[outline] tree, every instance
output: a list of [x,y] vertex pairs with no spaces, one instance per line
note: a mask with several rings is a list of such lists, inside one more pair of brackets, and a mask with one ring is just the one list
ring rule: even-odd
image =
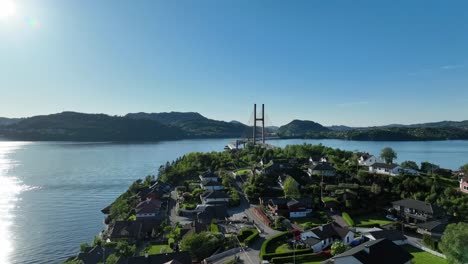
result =
[[460,170],[464,172],[466,176],[468,173],[468,163],[460,167]]
[[130,257],[131,256],[135,253],[136,249],[136,246],[134,245],[130,246],[126,240],[122,240],[118,242],[116,246],[118,256],[126,257]]
[[201,260],[211,255],[222,243],[224,238],[221,233],[217,234],[209,232],[203,232],[199,233],[193,233],[188,235],[183,238],[180,244],[180,249],[183,251],[188,251],[191,255],[193,259]]
[[456,224],[452,224],[448,225],[441,240],[440,247],[446,256],[449,263],[453,263],[457,264],[468,263],[468,243],[465,242],[468,241],[468,223],[460,222]]
[[112,254],[108,256],[105,263],[108,264],[117,264],[119,260],[119,258],[116,254]]
[[380,156],[387,164],[389,164],[393,163],[393,160],[397,158],[397,154],[393,149],[389,147],[384,147],[386,148],[382,149]]
[[345,252],[348,248],[343,242],[334,242],[331,247],[331,255],[334,256]]
[[405,161],[401,163],[401,167],[408,169],[419,170],[419,168],[416,162],[412,161]]
[[81,243],[80,246],[80,252],[84,252],[87,247],[89,247],[88,243]]
[[421,162],[421,171],[426,173],[430,173],[432,174],[435,170],[439,169],[439,166],[436,165],[428,162]]
[[286,197],[290,197],[295,198],[300,197],[299,184],[291,177],[287,177],[285,181],[284,182],[283,187],[284,193]]

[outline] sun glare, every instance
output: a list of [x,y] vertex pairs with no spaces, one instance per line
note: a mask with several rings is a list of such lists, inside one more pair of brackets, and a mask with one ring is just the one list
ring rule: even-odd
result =
[[16,12],[16,7],[15,3],[11,0],[0,0],[0,19],[2,19],[14,16]]

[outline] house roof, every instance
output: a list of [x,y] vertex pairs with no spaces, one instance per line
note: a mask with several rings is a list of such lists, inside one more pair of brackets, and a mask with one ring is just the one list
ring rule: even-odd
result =
[[304,241],[305,244],[309,246],[313,246],[320,242],[322,240],[317,239],[313,237],[310,237],[305,240]]
[[230,197],[224,192],[222,191],[208,191],[204,193],[200,196],[204,199],[209,199],[207,198],[214,199],[226,199]]
[[155,199],[148,199],[146,200],[141,202],[137,205],[135,210],[137,214],[151,213],[155,213],[159,210],[161,206],[161,202],[159,200]]
[[396,164],[378,163],[375,163],[370,167],[376,168],[380,168],[392,170],[396,168],[397,167],[399,166]]
[[316,171],[335,171],[335,169],[330,163],[324,162],[322,163],[320,163],[313,165],[310,166],[310,169]]
[[448,224],[444,221],[436,220],[432,221],[431,221],[424,223],[417,224],[418,227],[422,229],[426,230],[430,232],[438,233],[442,233],[444,232],[447,225]]
[[396,230],[381,230],[377,231],[373,231],[368,233],[377,240],[377,239],[381,239],[383,238],[387,239],[391,241],[395,241],[406,240],[406,237],[400,232]]
[[129,221],[116,221],[114,225],[110,234],[110,238],[114,239],[123,238],[136,238],[140,235],[142,227],[142,222],[140,221],[133,221],[127,220]]
[[212,219],[224,219],[227,215],[227,209],[225,205],[211,205],[213,206],[208,206],[204,207],[203,211],[202,211],[196,215],[199,221],[210,221],[210,223]]
[[85,264],[94,264],[102,261],[108,257],[106,256],[108,256],[116,252],[116,251],[115,247],[108,247],[97,246],[93,247],[87,247],[84,252],[78,254],[77,259],[82,261]]
[[440,213],[442,209],[437,206],[430,203],[408,198],[406,199],[401,200],[397,201],[391,203],[394,205],[403,206],[407,208],[411,208],[420,211],[427,213],[432,214]]
[[310,230],[311,231],[320,239],[323,240],[327,238],[331,238],[335,237],[344,238],[348,234],[349,230],[345,227],[340,226],[338,223],[334,222],[328,224],[320,226]]
[[219,183],[219,182],[207,179],[205,179],[202,181],[202,185],[205,186],[222,186]]
[[401,264],[406,263],[411,260],[413,256],[405,250],[399,246],[387,239],[380,239],[372,241],[366,242],[347,251],[332,258],[334,259],[352,256],[357,259],[360,263],[367,264],[373,264],[377,263],[382,264]]
[[[127,263],[130,264],[160,264],[169,262],[173,261],[177,261],[182,264],[191,264],[192,262],[191,258],[188,252],[186,251],[180,251],[182,252],[164,253],[165,254],[150,255],[146,258],[145,256],[133,257],[129,258]],[[176,262],[172,262],[173,263],[178,263]]]
[[217,175],[213,172],[210,170],[209,170],[205,172],[200,175],[201,178],[217,178]]

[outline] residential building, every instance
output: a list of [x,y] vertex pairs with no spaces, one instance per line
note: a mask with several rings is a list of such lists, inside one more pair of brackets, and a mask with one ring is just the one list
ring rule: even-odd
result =
[[354,239],[354,234],[352,231],[345,227],[340,226],[337,222],[333,222],[328,224],[320,226],[300,234],[301,239],[308,247],[312,248],[314,252],[319,252],[325,249],[330,246],[333,242],[340,241],[344,243],[345,245],[349,245]]
[[128,258],[127,262],[124,263],[131,264],[191,264],[192,262],[189,252],[185,251],[179,251],[181,252],[163,253],[164,254],[149,255],[133,257]]
[[402,174],[415,175],[419,175],[419,172],[413,169],[409,169],[403,168],[400,166],[396,164],[390,164],[377,162],[369,166],[369,172],[374,173],[395,176]]
[[143,221],[137,221],[128,220],[124,221],[116,221],[109,231],[109,239],[112,241],[116,241],[122,239],[126,239],[130,241],[130,242],[135,241],[141,238],[142,229],[143,225]]
[[115,247],[103,246],[97,245],[99,246],[90,247],[86,247],[83,252],[80,252],[76,258],[76,259],[80,261],[84,264],[95,264],[100,262],[104,263],[105,259],[110,255],[116,252],[117,251]]
[[421,234],[426,234],[438,239],[440,239],[442,236],[447,226],[448,222],[445,218],[441,220],[436,220],[430,221],[423,223],[418,223],[417,226],[417,232]]
[[401,219],[407,223],[425,223],[433,220],[440,219],[445,219],[445,215],[442,209],[439,207],[430,203],[413,199],[406,199],[401,200],[392,202],[393,207],[392,210],[396,211],[397,217]]
[[218,178],[217,175],[210,170],[207,171],[200,175],[199,176],[201,182],[208,181],[213,181],[218,182]]
[[312,213],[312,202],[311,198],[259,198],[261,204],[268,207],[269,210],[271,211],[273,215],[282,216],[289,218],[293,218],[304,217],[311,213]]
[[399,245],[403,245],[408,243],[407,239],[400,231],[396,230],[379,230],[377,231],[373,231],[365,233],[362,234],[362,238],[363,237],[368,241],[372,241],[380,239],[386,239],[392,241],[394,244]]
[[136,219],[141,219],[154,218],[158,216],[159,216],[159,212],[161,207],[161,203],[159,199],[155,199],[147,198],[146,200],[141,202],[137,205],[135,210],[136,212]]
[[368,153],[362,153],[360,156],[359,154],[358,163],[361,166],[368,166],[368,167],[379,161],[377,157]]
[[336,176],[336,170],[330,163],[324,162],[319,162],[321,163],[314,164],[309,166],[308,171],[309,176],[315,175],[327,177],[331,177]]
[[404,249],[391,241],[386,239],[379,239],[377,240],[369,241],[362,244],[353,248],[326,261],[325,263],[344,264],[391,264],[407,264],[411,263],[413,256]]
[[207,179],[205,179],[200,183],[200,187],[203,189],[210,191],[212,191],[223,190],[224,188],[218,181],[214,181]]
[[202,202],[202,204],[227,204],[229,201],[229,197],[225,192],[221,191],[208,191],[200,195],[200,196]]
[[461,192],[468,193],[468,177],[461,177],[459,183],[460,181],[460,186],[459,184],[460,190]]

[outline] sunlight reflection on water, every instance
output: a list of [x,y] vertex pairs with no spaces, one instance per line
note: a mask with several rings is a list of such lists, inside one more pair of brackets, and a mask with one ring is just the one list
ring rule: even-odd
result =
[[0,142],[0,250],[0,263],[8,264],[12,262],[9,257],[14,248],[14,244],[12,243],[13,237],[10,228],[13,223],[15,215],[13,211],[16,207],[16,203],[19,199],[18,195],[22,192],[34,189],[36,188],[23,184],[21,180],[14,176],[7,176],[8,172],[14,167],[18,165],[15,161],[9,158],[10,155],[28,143],[26,142]]

